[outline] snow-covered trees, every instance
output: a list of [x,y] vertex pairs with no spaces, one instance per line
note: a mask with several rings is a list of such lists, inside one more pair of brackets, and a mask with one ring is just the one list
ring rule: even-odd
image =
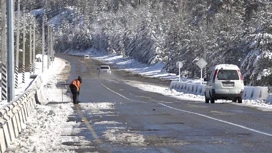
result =
[[47,6],[47,16],[52,20],[55,16],[60,16],[60,20],[58,24],[58,33],[56,33],[56,39],[55,47],[56,51],[61,52],[70,49],[82,50],[91,47],[111,53],[121,54],[125,56],[129,56],[145,63],[152,64],[158,62],[163,62],[166,64],[165,69],[170,72],[177,72],[178,70],[174,64],[178,61],[183,61],[184,65],[182,70],[189,71],[192,77],[199,76],[199,72],[198,68],[192,61],[197,57],[206,59],[208,61],[207,70],[209,73],[211,67],[217,64],[225,63],[235,64],[240,66],[247,84],[256,85],[271,85],[271,62],[272,40],[272,3],[268,0],[209,0],[205,1],[199,0],[46,0],[25,0],[24,3],[33,9]]
[[86,5],[76,7],[81,7],[82,15],[89,15],[90,23],[89,28],[92,35],[92,43],[95,48],[132,57],[142,62],[150,64],[160,61],[166,64],[165,69],[170,72],[178,72],[174,64],[178,61],[183,61],[184,65],[183,70],[190,71],[192,77],[199,76],[198,67],[191,62],[197,57],[203,57],[208,61],[207,72],[213,66],[220,63],[228,63],[235,64],[242,67],[242,71],[247,83],[253,85],[264,84],[268,81],[261,81],[270,77],[270,65],[264,63],[270,63],[271,45],[271,2],[263,0],[246,1],[242,0],[210,0],[206,1],[194,0],[162,0],[158,1],[150,0],[94,0],[90,6],[90,11],[86,9]]

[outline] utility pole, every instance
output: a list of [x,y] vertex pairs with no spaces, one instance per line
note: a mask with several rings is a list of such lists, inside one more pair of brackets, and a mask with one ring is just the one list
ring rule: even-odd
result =
[[89,19],[88,14],[88,10],[91,10],[89,9],[88,0],[85,0],[85,4],[84,13],[84,24],[87,25],[88,25],[88,21]]
[[44,48],[45,44],[43,43],[45,43],[44,38],[44,30],[45,18],[45,14],[43,14],[42,21],[42,74],[44,71]]
[[50,28],[51,27],[47,26],[47,69],[49,69],[50,65]]
[[[203,58],[205,61],[207,61],[207,49],[206,49],[206,43],[207,43],[206,41],[208,40],[206,40],[206,32],[204,32],[204,35],[203,36],[204,36],[204,39],[203,40],[204,42],[203,43],[204,54],[203,54]],[[206,69],[206,66],[203,68],[204,69],[204,75],[203,78],[207,78],[207,75],[206,75],[207,74],[206,71],[207,69]],[[204,30],[205,31],[205,30]]]
[[[204,23],[204,30],[202,29],[203,32],[202,32],[203,38],[204,36],[203,41],[204,41],[203,43],[203,47],[204,51],[203,58],[206,62],[207,60],[207,44],[208,38],[207,40],[208,25],[208,16],[206,12],[206,23]],[[206,66],[202,69],[204,70],[204,74],[203,78],[207,78],[207,66]],[[204,11],[207,12],[207,10]],[[203,33],[204,32],[204,35]]]
[[54,54],[53,43],[53,27],[51,27],[51,59],[52,63],[54,60],[54,56],[55,52]]
[[[208,61],[207,54],[207,50],[208,36],[207,34],[209,33],[209,27],[208,23],[209,23],[208,17],[206,18],[206,22],[205,37],[205,41],[204,50],[205,48],[204,56],[204,60],[207,61]],[[204,69],[204,78],[207,78],[207,66],[205,66]]]
[[8,0],[7,3],[7,47],[8,67],[8,71],[7,75],[8,81],[8,102],[11,102],[14,98],[14,26],[13,28],[14,22],[14,1],[12,0]]
[[20,0],[18,0],[17,3],[17,25],[16,29],[17,28],[16,43],[16,59],[15,74],[15,88],[18,88],[18,74],[19,72],[18,73],[19,69],[19,44],[20,44],[19,40],[20,34],[20,29],[19,31],[20,25],[19,26],[20,22]]
[[[45,39],[45,41],[47,37],[47,40],[46,45],[47,55],[47,69],[49,69],[50,65],[50,58],[49,60],[50,56],[50,49],[49,44],[50,46],[49,32],[49,27],[48,20],[46,20],[47,26],[47,30],[46,28],[47,32],[47,36],[44,37],[46,37]],[[46,11],[48,7],[48,1],[46,0],[45,10],[44,12],[46,15]]]
[[26,29],[25,12],[25,8],[23,8],[23,58],[22,73],[22,83],[25,83],[25,56],[26,50],[25,43],[26,31],[25,33]]
[[31,77],[32,71],[32,24],[30,21],[29,28],[29,66],[30,70],[29,68],[30,73],[30,77]]
[[2,9],[1,16],[2,14],[1,23],[2,23],[1,25],[2,29],[1,34],[2,41],[1,46],[1,60],[2,64],[1,69],[1,100],[6,100],[7,98],[7,59],[6,36],[7,33],[6,28],[6,0],[1,0],[1,11]]
[[33,61],[32,59],[33,63],[33,74],[35,74],[35,61],[36,57],[35,59],[36,55],[36,47],[35,44],[36,46],[35,38],[36,40],[35,36],[36,38],[35,33],[36,28],[35,25],[36,27],[35,21],[35,17],[33,20]]

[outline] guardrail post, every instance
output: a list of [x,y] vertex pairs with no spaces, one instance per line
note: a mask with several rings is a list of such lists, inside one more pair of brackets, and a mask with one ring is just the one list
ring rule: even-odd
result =
[[26,111],[27,117],[29,117],[31,109],[30,100],[31,99],[27,99],[26,102]]
[[14,113],[14,109],[15,109],[13,105],[9,105],[10,109],[10,113],[11,121],[13,126],[14,134],[14,139],[13,137],[12,141],[17,137],[18,137],[19,134],[18,129],[18,125],[15,114]]
[[15,138],[15,131],[12,120],[11,112],[8,112],[7,114],[7,118],[6,118],[8,125],[9,133],[10,137],[10,141],[13,141]]
[[24,107],[22,103],[22,99],[23,100],[22,98],[18,106],[19,108],[19,117],[21,125],[21,130],[25,128],[24,127],[23,125],[27,122],[25,122],[24,113]]
[[27,108],[26,104],[27,100],[25,98],[22,102],[22,106],[23,108],[22,110],[23,114],[23,118],[25,124],[27,120]]
[[5,152],[7,144],[6,146],[5,136],[4,130],[3,126],[4,128],[4,123],[1,121],[4,120],[0,118],[0,152],[3,153]]
[[16,134],[19,134],[15,137],[18,137],[20,132],[21,132],[22,128],[21,127],[21,122],[19,116],[19,110],[18,103],[14,102],[16,105],[15,105],[13,113],[14,113],[14,117],[16,121],[17,125],[16,123],[17,127],[17,129],[18,133]]
[[9,137],[8,133],[5,133],[6,130],[7,132],[6,122],[4,118],[3,117],[4,113],[5,115],[5,110],[0,110],[0,152],[3,153],[4,153],[7,148],[7,144],[6,137]]
[[35,97],[33,96],[28,97],[30,98],[31,107],[31,111],[33,111],[35,108]]
[[5,112],[4,118],[6,121],[7,126],[7,130],[5,131],[4,129],[5,134],[7,134],[6,138],[7,142],[6,140],[7,144],[6,142],[7,145],[7,149],[9,147],[11,140],[12,142],[15,138],[14,134],[14,130],[11,119],[10,115],[11,111],[9,108],[10,107],[5,107],[6,114]]

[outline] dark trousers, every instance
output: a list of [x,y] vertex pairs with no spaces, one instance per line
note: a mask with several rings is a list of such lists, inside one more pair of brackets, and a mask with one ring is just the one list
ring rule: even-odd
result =
[[71,92],[73,96],[73,103],[78,103],[78,95],[79,97],[77,89],[75,85],[71,84],[70,87]]

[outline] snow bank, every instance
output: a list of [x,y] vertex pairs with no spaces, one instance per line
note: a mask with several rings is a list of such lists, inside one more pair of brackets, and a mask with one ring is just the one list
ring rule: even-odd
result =
[[[31,75],[31,78],[34,78],[34,80],[28,78],[23,89],[21,89],[23,93],[17,94],[15,98],[10,102],[9,102],[4,105],[0,105],[0,153],[5,152],[10,146],[12,141],[13,143],[19,135],[26,126],[26,122],[36,108],[36,102],[43,103],[48,102],[44,95],[44,86],[49,82],[49,78],[53,77],[61,70],[65,67],[65,61],[64,61],[57,58],[53,61],[56,66],[52,66],[48,69],[42,72],[42,62],[36,62],[36,71],[38,75]],[[47,56],[45,56],[44,60],[47,60]],[[16,91],[16,93],[18,92],[20,91]]]
[[[272,94],[268,92],[268,87],[254,86],[246,86],[244,89],[243,99],[250,100],[262,100],[271,103],[272,101]],[[204,85],[197,83],[192,83],[184,82],[172,81],[170,84],[169,88],[172,90],[173,89],[177,91],[178,92],[192,93],[193,94],[200,95],[204,96],[205,89],[205,85]]]

